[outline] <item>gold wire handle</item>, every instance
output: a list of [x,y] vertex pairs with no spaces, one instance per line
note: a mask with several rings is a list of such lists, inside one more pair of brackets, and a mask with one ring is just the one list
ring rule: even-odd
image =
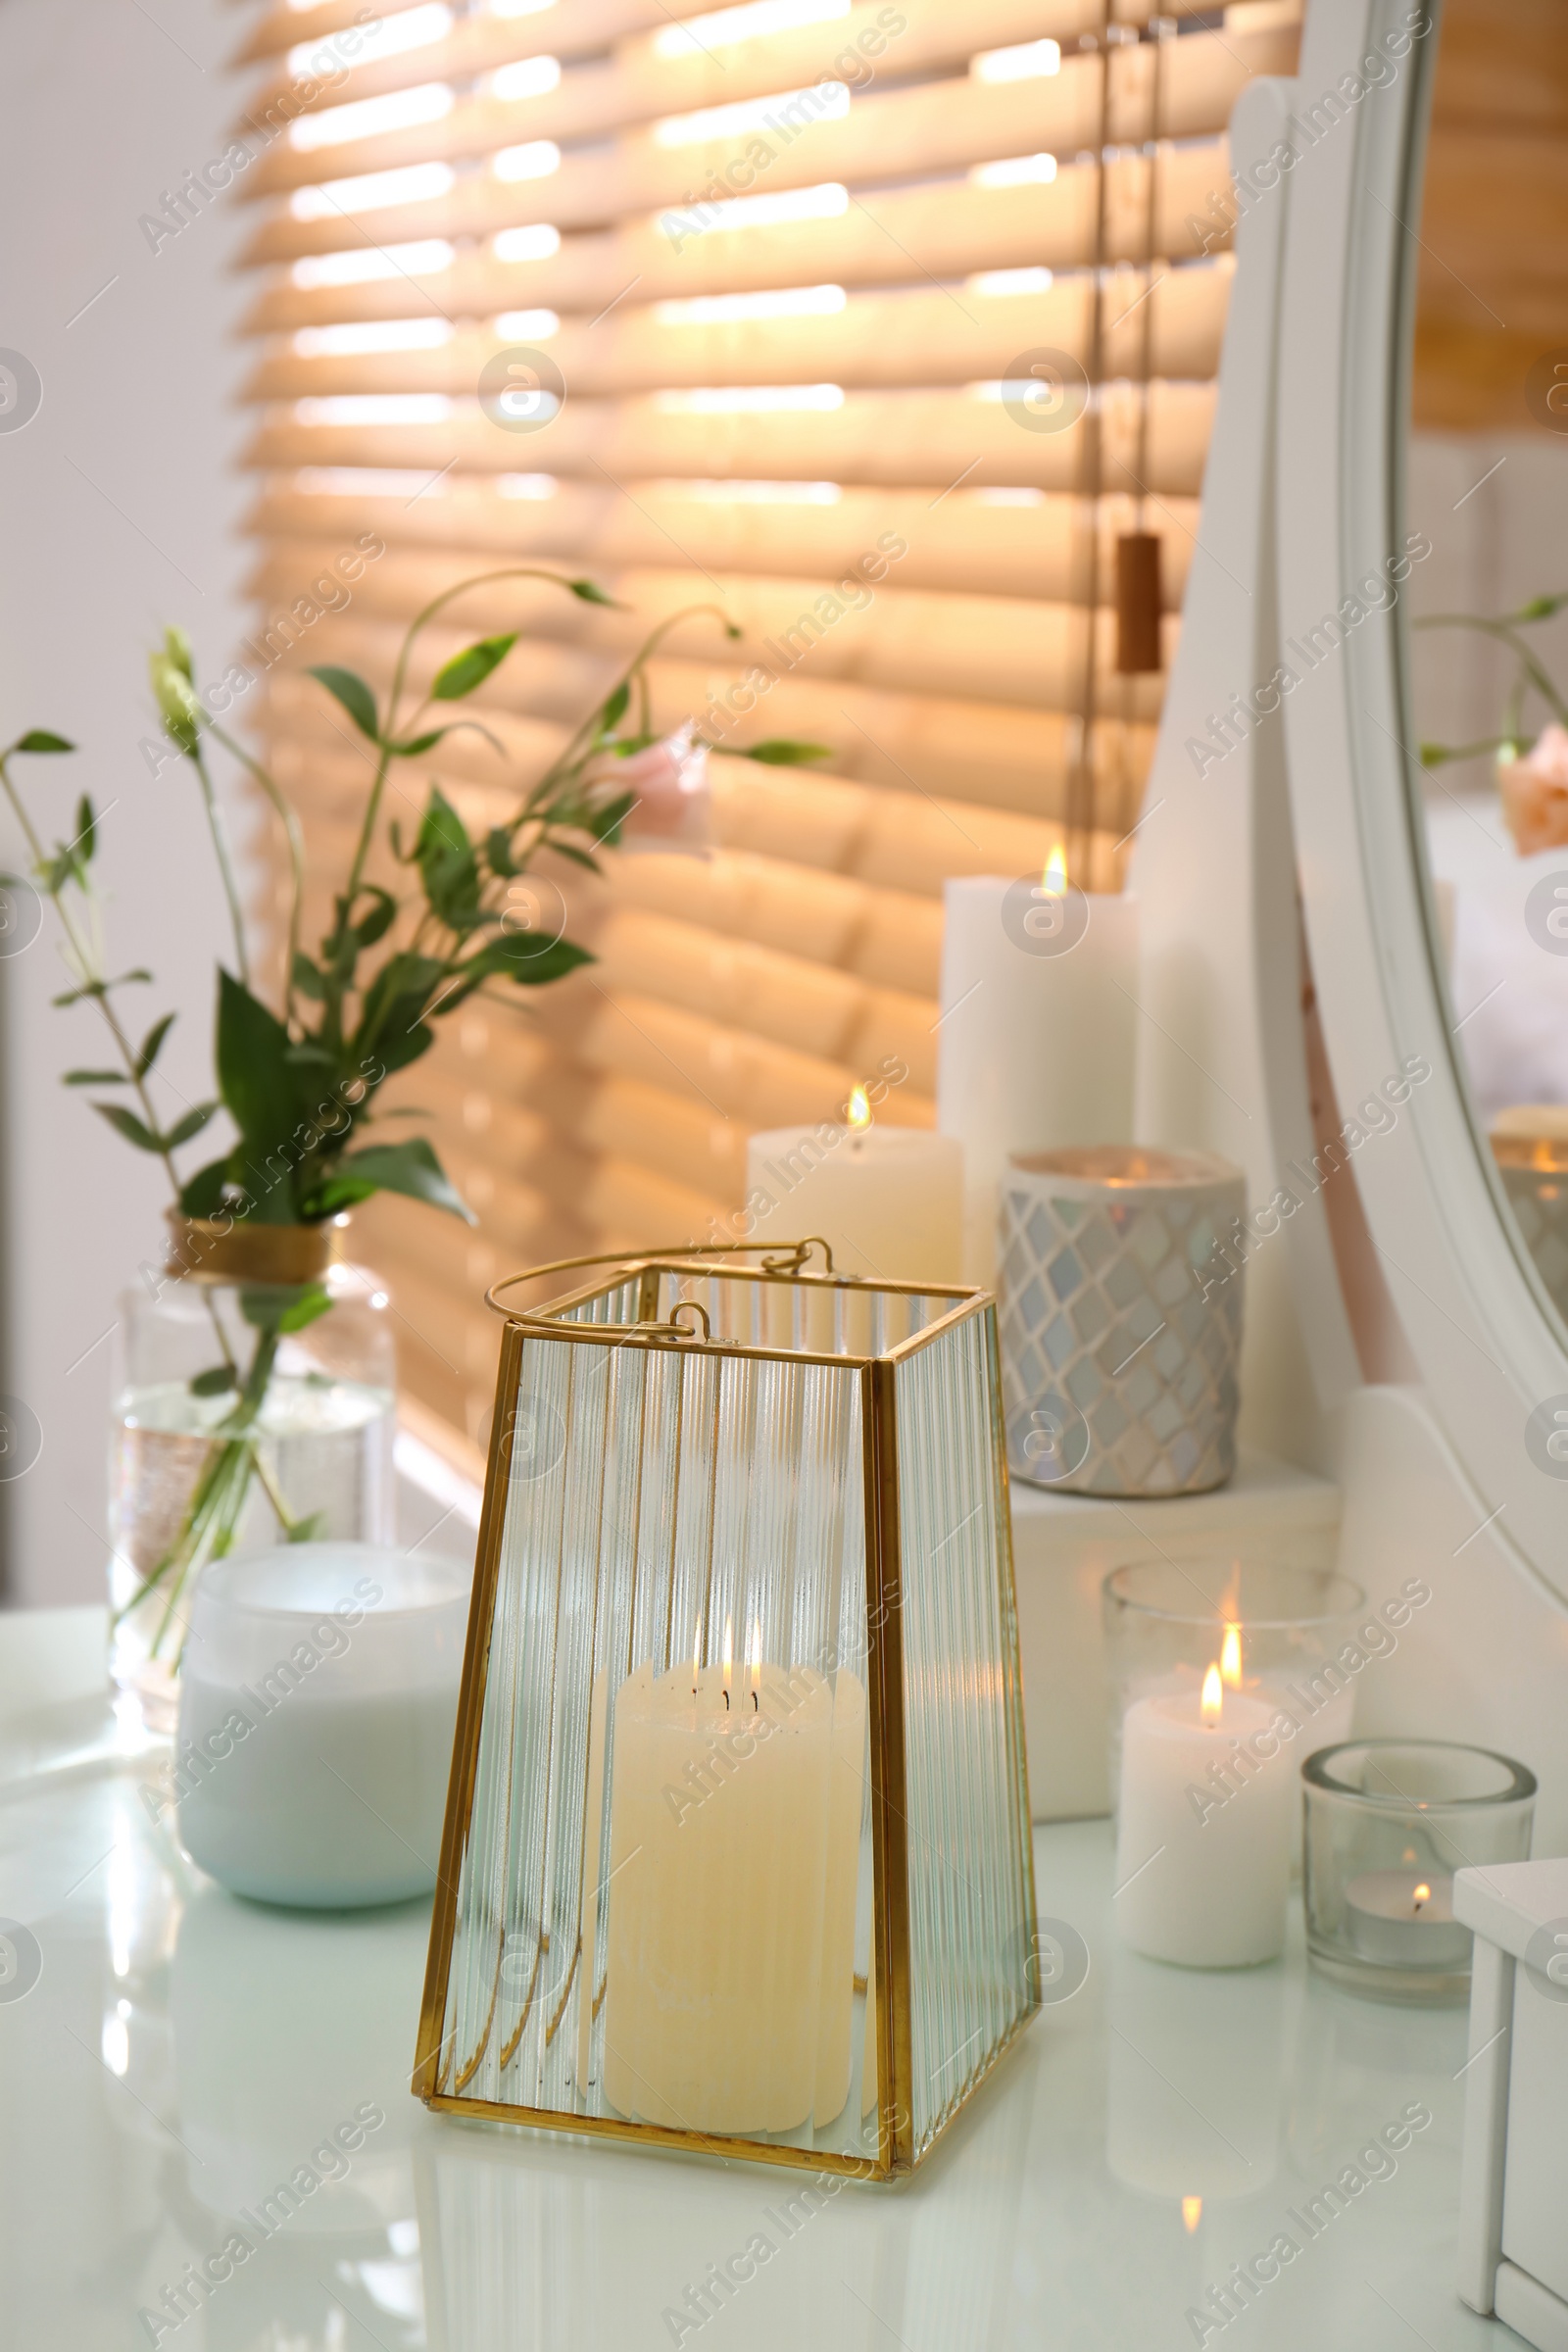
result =
[[[524,1269],[491,1286],[485,1293],[485,1305],[509,1321],[535,1324],[542,1319],[503,1302],[503,1295],[516,1286],[557,1274],[608,1265],[623,1265],[630,1269],[664,1260],[717,1259],[761,1252],[760,1272],[769,1278],[788,1279],[808,1270],[807,1261],[812,1248],[822,1250],[825,1275],[835,1275],[831,1246],[822,1236],[812,1236],[783,1247],[769,1243],[688,1244],[573,1256]],[[697,1301],[678,1301],[667,1322],[646,1321],[634,1326],[599,1326],[604,1330],[641,1330],[691,1339],[697,1335],[683,1330],[673,1319],[680,1305],[692,1305],[703,1318],[707,1337],[709,1317]]]

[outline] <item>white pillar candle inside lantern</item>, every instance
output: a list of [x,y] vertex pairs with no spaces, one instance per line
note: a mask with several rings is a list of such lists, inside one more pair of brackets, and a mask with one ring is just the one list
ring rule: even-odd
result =
[[1129,1142],[1132,1136],[1134,1054],[1138,987],[1138,906],[1129,895],[1087,894],[1069,882],[1058,851],[1039,877],[962,877],[947,882],[939,1029],[938,1127],[960,1142],[964,1152],[964,1279],[991,1285],[995,1264],[998,1186],[1009,1153]]
[[962,1155],[960,1146],[948,1136],[873,1123],[865,1089],[855,1089],[847,1122],[760,1132],[748,1140],[748,1206],[752,1241],[784,1245],[817,1235],[829,1244],[836,1271],[896,1281],[955,1282],[959,1278]]
[[1224,1687],[1217,1661],[1209,1669],[1200,1693],[1155,1693],[1134,1701],[1123,1721],[1115,1912],[1124,1940],[1149,1956],[1198,1967],[1245,1966],[1276,1957],[1283,1947],[1297,1785],[1294,1757],[1273,1728],[1276,1711],[1267,1703]]
[[[605,2035],[607,2096],[621,2113],[664,2126],[728,2133],[794,2131],[814,2115],[825,2033],[848,2055],[854,1958],[824,1985],[824,1930],[841,1922],[848,1884],[851,1938],[860,1818],[834,1804],[834,1692],[814,1669],[730,1662],[715,1667],[683,1664],[657,1678],[646,1664],[624,1682],[616,1698],[609,1870],[612,1886]],[[849,2092],[846,2065],[837,2106]],[[853,1712],[863,1735],[863,1704]]]

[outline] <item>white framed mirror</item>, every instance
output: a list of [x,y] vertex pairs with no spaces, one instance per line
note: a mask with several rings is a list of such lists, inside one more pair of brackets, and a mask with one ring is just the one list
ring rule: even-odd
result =
[[[1282,271],[1276,472],[1280,656],[1298,674],[1284,701],[1284,729],[1305,929],[1335,1100],[1342,1116],[1401,1089],[1397,1115],[1355,1155],[1355,1179],[1368,1239],[1408,1351],[1400,1372],[1425,1387],[1476,1521],[1532,1580],[1568,1599],[1568,1333],[1552,1297],[1551,1258],[1533,1253],[1490,1141],[1501,1095],[1519,1090],[1496,1040],[1509,1036],[1500,1000],[1513,989],[1527,1030],[1534,1002],[1567,1004],[1556,956],[1508,931],[1525,898],[1485,759],[1423,767],[1420,749],[1469,714],[1430,649],[1437,633],[1412,626],[1446,610],[1443,587],[1475,564],[1472,506],[1535,435],[1550,445],[1530,476],[1555,479],[1556,433],[1531,421],[1520,381],[1517,427],[1439,436],[1412,418],[1412,344],[1421,311],[1424,362],[1435,349],[1434,283],[1454,274],[1421,219],[1428,153],[1464,129],[1431,104],[1443,84],[1446,26],[1439,9],[1392,0],[1313,0],[1295,97],[1296,143]],[[1470,995],[1486,922],[1501,927],[1509,959],[1491,1024]],[[1491,338],[1508,347],[1492,358],[1520,379],[1549,337],[1487,326],[1487,304],[1475,293],[1471,346]],[[1471,701],[1495,688],[1494,662],[1475,664]],[[1549,707],[1538,693],[1517,723],[1539,729]],[[1496,558],[1500,598],[1525,549]],[[1529,1086],[1557,1087],[1549,1054]],[[1475,38],[1461,8],[1452,34]],[[1465,941],[1450,963],[1446,940]]]

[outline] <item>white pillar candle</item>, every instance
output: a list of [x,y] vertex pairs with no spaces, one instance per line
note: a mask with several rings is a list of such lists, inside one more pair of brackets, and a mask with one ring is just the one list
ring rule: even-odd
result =
[[964,1149],[963,1279],[991,1286],[994,1277],[998,1187],[1008,1153],[1131,1142],[1138,966],[1137,906],[1129,895],[1087,895],[1050,869],[1042,878],[965,877],[948,881],[939,1024],[938,1128]]
[[1200,1967],[1241,1966],[1274,1958],[1283,1948],[1293,1825],[1298,1800],[1296,1757],[1274,1730],[1275,1710],[1265,1701],[1222,1690],[1216,1666],[1199,1695],[1151,1695],[1133,1702],[1123,1721],[1115,1908],[1121,1935],[1131,1946],[1151,1957]]
[[836,1271],[901,1281],[957,1282],[960,1276],[961,1148],[950,1137],[913,1129],[825,1122],[816,1126],[766,1131],[751,1136],[748,1148],[748,1240],[785,1245],[816,1234],[830,1245]]
[[[656,2124],[720,2133],[787,2132],[811,2120],[821,2098],[843,2105],[854,1990],[853,1936],[860,1804],[834,1803],[835,1710],[833,1687],[811,1668],[753,1664],[696,1669],[686,1664],[659,1678],[644,1664],[620,1688],[614,1704],[605,2058],[607,2097],[619,2112]],[[863,1690],[842,1674],[845,1743],[864,1721]]]

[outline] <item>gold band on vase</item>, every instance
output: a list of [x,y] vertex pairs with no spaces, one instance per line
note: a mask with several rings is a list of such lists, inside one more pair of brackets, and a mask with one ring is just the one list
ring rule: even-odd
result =
[[345,1216],[309,1224],[263,1224],[233,1217],[190,1218],[171,1209],[167,1214],[171,1235],[166,1264],[175,1277],[199,1281],[262,1284],[295,1287],[319,1280],[338,1258]]

